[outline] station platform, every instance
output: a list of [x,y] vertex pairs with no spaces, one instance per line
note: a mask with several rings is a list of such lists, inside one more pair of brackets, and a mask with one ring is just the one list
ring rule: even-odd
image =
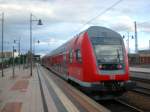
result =
[[130,67],[130,76],[132,77],[139,78],[143,79],[150,80],[150,69],[148,68],[132,67]]
[[137,72],[146,73],[150,73],[150,69],[149,68],[145,68],[135,67],[130,67],[130,71],[133,72]]
[[20,69],[20,71],[17,67],[15,71],[15,76],[13,79],[12,74],[12,70],[11,68],[6,70],[5,71],[4,73],[5,77],[0,77],[0,112],[110,112],[109,110],[104,107],[88,97],[81,92],[70,85],[68,83],[39,65],[33,69],[33,74],[34,75],[30,76],[30,69]]

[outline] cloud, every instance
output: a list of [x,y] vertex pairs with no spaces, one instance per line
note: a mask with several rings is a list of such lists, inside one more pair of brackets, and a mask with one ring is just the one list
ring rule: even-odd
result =
[[127,16],[123,16],[125,15],[121,16],[115,17],[115,19],[113,19],[111,24],[110,25],[112,28],[118,31],[127,31],[131,32],[132,31],[133,33],[134,29],[134,20],[130,18],[132,17]]
[[62,40],[54,38],[50,37],[52,38],[48,38],[50,39],[43,41],[45,40],[43,40],[38,43],[36,42],[38,41],[35,41],[35,45],[52,45],[57,46],[63,43],[65,41],[63,40]]
[[150,33],[150,22],[148,20],[147,22],[142,22],[137,24],[139,25],[136,25],[140,28],[139,31]]
[[[143,30],[145,32],[149,32],[149,24],[143,23],[144,19],[149,18],[148,12],[150,9],[149,4],[150,6],[150,0],[124,0],[119,4],[110,10],[106,13],[99,17],[98,17],[90,23],[84,26],[83,25],[92,18],[99,14],[118,0],[104,0],[106,1],[100,0],[94,0],[90,1],[84,0],[73,0],[69,1],[61,0],[28,0],[24,1],[18,0],[0,0],[0,9],[5,12],[5,41],[11,41],[14,39],[21,37],[22,39],[22,45],[24,49],[29,49],[29,38],[30,34],[29,29],[29,17],[31,12],[37,19],[40,18],[44,21],[42,26],[36,26],[36,22],[33,22],[33,39],[42,41],[38,46],[39,52],[46,52],[40,49],[53,49],[62,43],[68,40],[81,31],[90,26],[93,25],[103,26],[108,27],[120,32],[125,31],[129,31],[133,32],[134,26],[133,21],[142,21],[138,24],[138,28]],[[48,48],[46,46],[49,41],[50,45]]]

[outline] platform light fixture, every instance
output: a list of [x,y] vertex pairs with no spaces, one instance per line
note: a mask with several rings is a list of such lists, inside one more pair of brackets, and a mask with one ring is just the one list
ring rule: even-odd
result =
[[[129,47],[130,42],[130,38],[133,39],[134,39],[134,36],[129,34],[129,32],[127,32],[127,41],[126,39],[127,43],[128,54],[130,51],[130,45]],[[126,38],[124,34],[122,37],[124,40]]]

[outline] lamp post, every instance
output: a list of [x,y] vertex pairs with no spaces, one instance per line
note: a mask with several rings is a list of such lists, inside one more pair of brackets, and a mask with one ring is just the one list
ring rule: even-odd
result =
[[149,51],[150,49],[150,39],[149,41]]
[[13,75],[12,75],[14,79],[15,77],[15,55],[14,54],[16,51],[15,47],[16,41],[15,39],[13,42],[13,62],[12,66],[13,64],[12,70],[13,68]]
[[37,47],[35,47],[37,42],[38,46],[40,42],[39,40],[34,40],[34,48],[33,52],[35,53],[32,54],[35,54],[34,63],[34,65],[37,61],[37,57],[36,50],[35,48]]
[[138,43],[137,30],[137,24],[135,20],[134,24],[135,34],[135,53],[138,53]]
[[[42,23],[41,19],[37,19],[33,14],[30,14],[30,74],[32,77],[32,66],[33,62],[32,61],[32,22],[34,21],[38,21],[38,25],[42,25]],[[35,17],[35,19],[32,18]]]
[[15,76],[15,65],[14,52],[15,52],[14,45],[13,46],[13,68],[12,66],[13,70],[13,79]]
[[[4,41],[3,43],[4,43],[5,46],[4,47],[6,47],[6,52],[9,52],[9,46],[10,46],[10,42],[9,41]],[[6,62],[7,62],[6,65],[8,67],[10,64],[9,61],[8,61],[10,59],[10,56],[9,55],[6,55],[6,57],[5,58],[9,59]],[[6,53],[7,54],[7,53]],[[5,63],[4,63],[5,64]]]
[[[127,32],[127,41],[126,39],[127,43],[128,55],[130,52],[130,36],[132,40],[133,38],[134,40],[134,36],[129,34],[129,32]],[[123,35],[123,40],[125,37],[125,35]]]
[[4,13],[2,13],[1,16],[2,16],[0,20],[1,20],[2,24],[2,39],[1,43],[2,41],[2,46],[0,47],[2,47],[1,51],[2,49],[1,55],[2,63],[1,61],[2,65],[2,77],[4,77],[3,64],[4,55],[3,50],[3,44],[4,38],[3,40],[4,34]]
[[20,37],[19,40],[15,40],[14,39],[14,44],[18,41],[18,47],[19,59],[19,71],[20,69],[20,65],[21,61],[20,54]]

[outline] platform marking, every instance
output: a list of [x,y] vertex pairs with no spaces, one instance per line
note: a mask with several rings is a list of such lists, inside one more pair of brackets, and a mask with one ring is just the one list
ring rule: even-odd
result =
[[[38,68],[40,67],[38,66],[37,70],[38,70],[39,74],[39,78],[40,77],[42,84],[41,82],[42,85],[44,94],[46,99],[46,104],[48,105],[47,108],[48,106],[48,111],[50,112],[50,111],[54,112],[58,112],[58,111],[54,103],[51,95],[48,95],[49,91],[48,93],[48,89],[46,85],[42,75],[41,74],[40,69],[39,71]],[[51,105],[51,106],[50,107],[50,105]]]
[[4,107],[1,111],[2,112],[21,112],[22,104],[21,102],[10,102],[6,103]]
[[48,108],[45,97],[43,88],[41,78],[40,78],[38,69],[37,68],[37,73],[39,81],[40,90],[42,99],[44,112],[48,112]]
[[26,92],[27,88],[28,88],[29,82],[30,81],[26,80],[20,79],[22,80],[18,80],[10,89],[11,90],[20,90],[22,92]]
[[[79,95],[79,97],[81,97],[83,102],[87,102],[88,103],[94,107],[96,109],[101,112],[110,112],[110,110],[101,105],[97,103],[93,100],[78,90],[73,87],[69,85],[67,85],[71,87],[72,91],[73,93],[74,91],[74,93]],[[96,111],[92,111],[90,110],[88,111],[94,112]],[[43,68],[42,70],[44,71]],[[49,70],[48,72],[50,73]],[[76,99],[74,96],[73,97]],[[42,68],[42,67],[41,66],[41,68]],[[85,101],[83,101],[83,100],[84,100]],[[87,107],[86,106],[86,108],[87,108]]]
[[51,85],[53,89],[59,98],[63,105],[64,105],[68,112],[80,112],[77,108],[69,99],[62,91],[54,82],[53,80],[48,77],[48,76],[44,74],[44,75],[49,81],[49,82]]

